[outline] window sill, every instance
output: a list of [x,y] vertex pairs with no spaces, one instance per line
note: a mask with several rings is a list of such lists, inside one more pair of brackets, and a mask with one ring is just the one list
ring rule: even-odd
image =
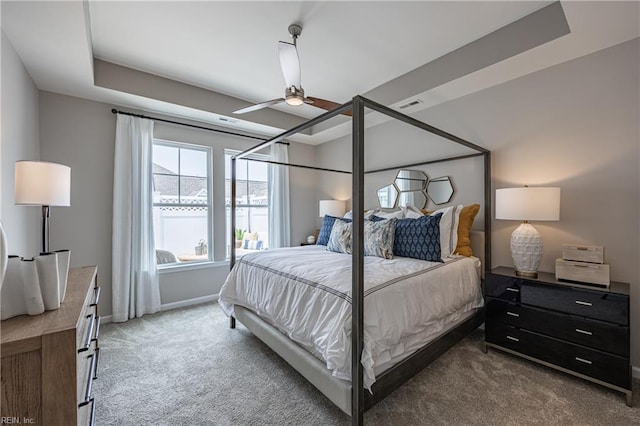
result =
[[213,261],[197,262],[179,263],[168,265],[158,267],[158,274],[161,275],[171,273],[182,272],[192,270],[204,269],[211,268],[217,268],[224,267],[229,268],[229,260],[223,261]]

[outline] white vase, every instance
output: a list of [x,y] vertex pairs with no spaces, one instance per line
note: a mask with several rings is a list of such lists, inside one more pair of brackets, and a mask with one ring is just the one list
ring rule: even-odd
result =
[[60,293],[59,282],[60,278],[58,266],[57,253],[44,253],[39,256],[34,257],[37,269],[37,276],[36,278],[39,282],[43,301],[44,302],[45,310],[54,310],[60,308]]
[[9,256],[7,266],[4,282],[0,294],[0,319],[3,320],[24,314],[35,315],[45,312],[35,264],[34,260],[24,260],[17,256]]
[[70,250],[59,250],[55,252],[57,256],[58,263],[59,279],[59,297],[60,303],[63,303],[66,293],[68,274],[70,263]]
[[5,278],[0,294],[0,318],[3,320],[27,313],[24,297],[24,290],[22,275],[22,267],[20,258],[17,256],[9,256]]
[[42,314],[45,310],[45,306],[42,295],[37,265],[36,261],[33,259],[21,259],[23,297],[26,307],[26,313],[30,315],[37,315]]
[[0,220],[0,291],[3,284],[8,262],[7,242],[6,237],[3,226]]

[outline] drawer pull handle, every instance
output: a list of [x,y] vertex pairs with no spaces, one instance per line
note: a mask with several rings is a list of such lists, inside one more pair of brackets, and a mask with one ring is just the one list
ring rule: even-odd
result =
[[96,348],[94,353],[95,359],[95,367],[94,371],[93,380],[97,380],[97,376],[99,361],[100,348]]
[[588,302],[587,302],[576,300],[575,303],[581,305],[586,306],[590,306],[588,307],[592,306],[592,303]]
[[521,316],[517,313],[512,313],[514,312],[507,311],[507,315],[515,317],[519,317]]
[[92,398],[91,400],[92,406],[90,414],[89,425],[90,426],[94,426],[95,412],[95,398]]
[[579,357],[575,357],[575,360],[586,364],[591,365],[592,363],[593,362]]
[[94,301],[89,305],[90,307],[97,306],[99,302],[101,291],[101,287],[95,287],[94,290]]
[[507,287],[506,290],[509,291],[517,293],[521,292],[520,291],[520,290],[516,288]]
[[579,329],[575,329],[576,332],[579,333],[591,336],[594,334],[591,332]]
[[101,321],[101,317],[99,316],[98,315],[95,319],[95,331],[93,334],[93,339],[92,337],[91,341],[98,341],[100,329]]
[[519,339],[511,336],[506,335],[507,339],[517,342],[519,342]]
[[87,359],[91,358],[90,362],[91,362],[89,371],[87,377],[84,399],[78,406],[81,407],[86,405],[92,402],[94,400],[91,396],[92,384],[93,378],[95,374],[95,368],[96,358],[93,353],[87,357]]
[[94,329],[94,325],[96,317],[94,313],[91,314],[86,317],[91,319],[88,327],[87,330],[85,339],[84,346],[78,350],[79,353],[82,352],[89,350],[92,340],[91,336],[92,336]]

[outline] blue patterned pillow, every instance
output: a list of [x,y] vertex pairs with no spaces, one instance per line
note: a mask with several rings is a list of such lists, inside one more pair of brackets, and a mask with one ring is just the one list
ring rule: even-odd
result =
[[327,245],[332,231],[333,226],[336,220],[344,221],[348,223],[351,222],[351,219],[333,217],[335,216],[325,215],[323,221],[321,228],[318,235],[318,239],[316,243],[318,245]]
[[393,218],[392,219],[376,221],[372,220],[364,220],[364,256],[375,256],[387,259],[393,258],[394,252],[394,238],[396,222],[397,219]]
[[396,221],[393,251],[396,256],[407,257],[436,262],[443,262],[441,258],[440,241],[440,229],[439,225],[442,214],[426,216],[415,219],[399,219]]
[[352,224],[349,222],[341,220],[336,220],[333,225],[327,245],[327,250],[340,253],[351,253],[351,242]]

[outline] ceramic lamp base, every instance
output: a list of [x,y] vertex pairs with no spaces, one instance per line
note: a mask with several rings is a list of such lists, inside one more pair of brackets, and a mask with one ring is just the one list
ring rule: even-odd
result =
[[536,278],[538,277],[538,273],[536,272],[531,272],[521,271],[516,269],[515,273],[516,275],[517,276],[527,278]]
[[541,234],[529,223],[523,223],[512,233],[511,240],[511,253],[517,276],[536,278],[543,252],[543,243]]

